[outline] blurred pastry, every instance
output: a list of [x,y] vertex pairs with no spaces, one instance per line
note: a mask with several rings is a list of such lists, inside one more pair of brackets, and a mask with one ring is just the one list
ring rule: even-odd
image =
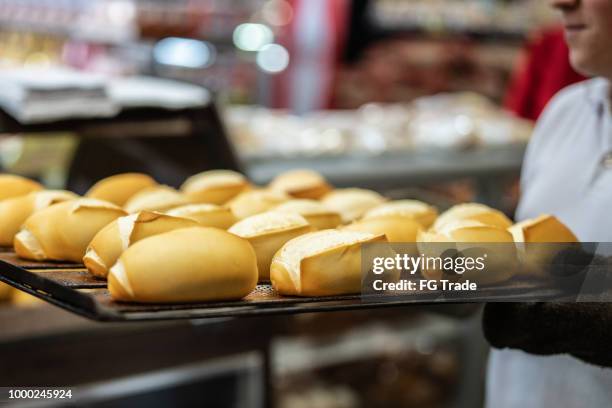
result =
[[238,221],[232,212],[228,207],[211,204],[201,203],[203,204],[191,204],[171,209],[166,214],[178,217],[188,218],[197,221],[202,226],[213,227],[223,229],[227,229]]
[[25,195],[34,191],[42,190],[43,186],[36,182],[27,178],[15,175],[7,174],[0,174],[0,200]]
[[231,227],[228,231],[248,240],[256,251],[259,275],[259,281],[269,280],[270,264],[275,253],[288,241],[300,235],[304,234],[313,230],[306,219],[298,214],[290,213],[267,212],[243,219]]
[[5,302],[10,300],[13,295],[13,292],[14,288],[6,283],[0,282],[0,303]]
[[400,243],[412,243],[416,242],[418,234],[423,230],[423,226],[413,218],[407,217],[384,217],[380,218],[374,218],[358,220],[341,228],[343,230],[368,232],[379,235],[384,234],[387,238],[389,242]]
[[[572,231],[557,218],[554,216],[545,214],[532,219],[525,220],[514,225],[508,229],[517,245],[517,250],[523,266],[521,273],[525,275],[538,276],[546,276],[546,273],[551,270],[553,260],[560,252],[572,250],[573,253],[578,254],[579,248],[578,239]],[[563,268],[565,265],[556,265],[557,273],[563,272],[558,268]],[[574,264],[574,268],[579,264]]]
[[294,213],[299,214],[305,218],[313,228],[319,230],[336,228],[342,221],[340,214],[328,208],[319,201],[307,199],[294,199],[281,204],[274,208],[273,211],[287,213]]
[[331,192],[323,197],[322,203],[329,208],[340,213],[344,224],[359,218],[369,210],[387,201],[383,196],[374,191],[356,188],[347,188],[345,189],[338,189]]
[[21,230],[15,236],[14,245],[17,255],[23,258],[35,260],[48,260],[69,261],[80,263],[85,253],[87,246],[98,231],[114,220],[126,214],[124,210],[114,204],[99,200],[86,198],[81,198],[56,204],[39,211],[30,216],[24,223]]
[[191,203],[188,197],[176,190],[168,186],[162,185],[151,187],[149,187],[140,191],[130,198],[125,204],[123,208],[129,213],[134,213],[142,211],[158,211],[163,212],[177,207],[186,205]]
[[63,190],[42,190],[0,201],[0,246],[11,246],[15,236],[27,218],[36,212],[60,202],[77,199],[79,196],[71,192]]
[[366,212],[363,218],[368,219],[388,218],[400,220],[406,218],[410,218],[415,220],[421,224],[426,229],[432,225],[438,216],[438,211],[435,207],[423,202],[415,200],[405,200],[391,201],[380,205]]
[[242,193],[233,199],[227,204],[235,216],[239,219],[243,219],[248,217],[254,215],[271,210],[280,204],[290,200],[290,196],[282,192],[267,190],[251,190]]
[[435,232],[439,230],[449,223],[460,220],[470,220],[477,221],[486,225],[495,226],[504,229],[508,228],[512,225],[512,221],[504,214],[500,211],[482,204],[474,203],[457,204],[443,213],[437,218],[432,228]]
[[151,177],[145,174],[139,173],[124,173],[111,176],[103,179],[95,183],[86,194],[87,197],[108,201],[122,207],[133,196],[144,189],[156,186],[157,182]]
[[257,263],[255,253],[248,241],[220,229],[204,227],[193,227],[168,232],[141,240],[127,249],[111,269],[108,278],[108,288],[113,299],[120,301],[153,303],[198,302],[230,300],[239,299],[247,295],[255,288],[257,281]]
[[229,170],[213,170],[200,173],[190,177],[185,181],[181,187],[181,191],[189,197],[194,202],[201,203],[224,204],[242,192],[250,188],[250,184],[246,178],[241,174],[237,172]]
[[118,218],[100,230],[94,237],[88,246],[83,261],[89,272],[96,277],[106,278],[110,267],[114,265],[122,253],[131,245],[145,238],[177,229],[198,226],[197,222],[191,219],[176,217],[159,213],[145,211]]
[[515,224],[508,229],[516,242],[533,243],[573,243],[578,242],[578,239],[570,229],[561,222],[554,216],[545,214],[533,219],[528,219]]
[[[432,230],[420,233],[418,239],[418,249],[424,256],[434,260],[421,270],[422,274],[425,278],[438,280],[443,279],[458,281],[469,280],[478,284],[486,285],[506,281],[514,275],[518,268],[518,259],[511,234],[505,229],[473,220],[460,220],[449,222],[436,231]],[[454,267],[454,270],[444,269],[445,262],[451,262]],[[465,264],[467,258],[473,259],[469,265]],[[458,267],[458,261],[464,263]],[[475,261],[480,258],[480,263]]]
[[315,199],[319,199],[332,190],[331,186],[321,174],[312,170],[304,169],[291,170],[279,175],[273,179],[269,186],[271,190],[281,191],[296,198]]

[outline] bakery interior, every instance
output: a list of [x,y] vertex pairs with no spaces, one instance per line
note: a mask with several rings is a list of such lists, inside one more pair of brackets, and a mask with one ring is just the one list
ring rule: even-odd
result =
[[[310,169],[319,173],[336,189],[352,187],[373,190],[390,199],[419,199],[442,211],[457,203],[480,202],[512,216],[517,202],[520,167],[534,123],[548,99],[563,86],[583,79],[569,68],[552,11],[543,1],[531,0],[0,0],[0,171],[33,179],[50,189],[66,189],[83,196],[95,182],[115,174],[137,172],[149,175],[158,183],[178,189],[188,177],[207,170],[226,169],[242,173],[254,186],[266,186],[278,175],[294,169]],[[276,407],[281,408],[482,407],[488,346],[481,332],[478,308],[462,304],[309,310],[299,308],[273,314],[162,317],[130,322],[97,321],[0,283],[0,386],[72,388],[78,407]],[[65,406],[66,401],[39,401],[41,406]]]

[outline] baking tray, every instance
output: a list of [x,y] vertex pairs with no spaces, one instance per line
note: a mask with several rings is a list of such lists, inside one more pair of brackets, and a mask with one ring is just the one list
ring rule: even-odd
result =
[[37,263],[20,260],[12,251],[0,252],[0,280],[59,307],[88,318],[100,321],[136,321],[232,317],[331,311],[414,305],[485,301],[493,297],[514,301],[561,299],[566,295],[561,288],[540,287],[536,284],[518,281],[503,287],[490,288],[481,290],[477,296],[471,295],[467,299],[460,296],[441,298],[445,295],[440,291],[415,292],[409,295],[397,296],[380,295],[374,296],[351,295],[320,297],[284,297],[277,294],[269,284],[261,284],[244,299],[235,301],[177,304],[139,304],[116,302],[112,300],[106,287],[106,281],[97,279],[90,275],[82,265],[74,264],[41,262]]

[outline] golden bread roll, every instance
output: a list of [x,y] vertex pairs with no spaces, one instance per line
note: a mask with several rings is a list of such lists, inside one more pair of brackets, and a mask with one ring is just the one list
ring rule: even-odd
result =
[[438,216],[438,210],[434,207],[426,203],[416,200],[407,200],[401,200],[391,201],[380,205],[366,212],[363,218],[368,219],[386,218],[397,219],[410,218],[415,220],[421,224],[426,229],[430,227],[435,221]]
[[569,228],[562,223],[554,216],[546,214],[535,218],[522,221],[512,226],[508,229],[516,242],[535,243],[573,243],[578,242],[578,239]]
[[460,274],[455,271],[446,272],[435,265],[421,270],[423,276],[429,279],[470,280],[479,284],[486,285],[505,281],[512,277],[518,266],[516,254],[511,234],[506,230],[493,225],[488,225],[472,220],[460,220],[450,222],[439,230],[419,233],[418,244],[419,251],[427,257],[436,258],[452,257],[456,256],[464,258],[469,257],[473,258],[482,257],[484,267],[481,271],[474,267]]
[[338,189],[331,192],[324,196],[322,200],[323,204],[332,210],[340,213],[344,223],[350,222],[359,218],[369,210],[387,201],[383,196],[374,191],[356,188],[347,188],[345,189]]
[[70,261],[80,263],[85,253],[87,247],[97,232],[114,220],[126,214],[124,210],[114,204],[94,199],[82,198],[53,205],[35,213],[26,220],[14,240],[14,245],[17,255],[23,258],[35,260],[55,260]]
[[537,275],[542,276],[548,269],[554,257],[560,252],[571,247],[571,245],[580,242],[572,231],[554,216],[546,214],[535,218],[525,220],[514,225],[508,229],[517,245],[518,252],[524,267],[522,272],[527,275]]
[[287,213],[294,213],[299,214],[305,218],[313,228],[319,230],[336,228],[342,221],[340,214],[331,210],[319,201],[307,199],[294,199],[281,204],[274,208],[273,211]]
[[76,199],[80,197],[72,192],[61,190],[44,190],[42,191],[37,191],[24,195],[0,201],[0,245],[5,246],[11,246],[15,236],[19,231],[26,219],[34,213],[57,203]]
[[362,282],[361,245],[370,242],[386,242],[384,236],[363,232],[340,230],[323,230],[300,236],[287,242],[275,255],[272,261],[270,271],[270,278],[273,286],[279,294],[291,296],[323,296],[360,293]]
[[257,262],[255,253],[248,241],[220,229],[205,227],[194,227],[176,230],[144,239],[129,247],[121,256],[108,275],[108,288],[113,299],[120,301],[158,303],[220,301],[239,299],[247,295],[255,288],[257,281]]
[[44,188],[39,183],[24,177],[8,174],[0,174],[0,200],[2,200],[14,197],[22,196],[34,191],[42,190]]
[[282,191],[296,198],[313,199],[318,200],[333,189],[323,176],[316,171],[305,169],[295,169],[279,175],[273,179],[269,186],[270,190]]
[[163,212],[177,207],[186,205],[191,203],[187,196],[170,187],[163,185],[151,187],[142,190],[130,198],[125,204],[123,208],[129,213],[134,213],[142,211],[158,211]]
[[137,193],[147,188],[156,186],[157,182],[151,177],[145,174],[139,173],[124,173],[111,176],[98,181],[90,188],[86,194],[87,197],[108,201],[117,205],[123,207],[129,199]]
[[219,205],[224,204],[242,192],[250,188],[250,184],[243,174],[229,170],[212,170],[200,173],[190,177],[185,181],[181,187],[181,191],[189,197],[193,202],[204,203],[210,203]]
[[293,213],[280,213],[271,211],[249,217],[240,221],[231,227],[228,231],[249,241],[253,247],[257,256],[259,279],[261,281],[269,280],[270,266],[274,254],[288,241],[313,230],[304,217]]
[[282,192],[267,190],[250,190],[240,194],[229,202],[228,205],[234,215],[239,219],[243,219],[253,215],[272,210],[272,209],[280,204],[290,200],[291,197]]
[[37,307],[44,306],[46,302],[39,298],[21,290],[14,289],[13,294],[11,298],[11,303],[17,307],[22,308],[33,308]]
[[14,288],[11,286],[2,282],[0,282],[0,303],[7,301],[12,299]]
[[165,213],[172,216],[191,219],[197,221],[202,226],[213,227],[223,229],[227,229],[238,221],[237,219],[228,207],[211,204],[202,203],[200,204],[192,204],[171,209]]
[[89,272],[96,277],[106,278],[109,270],[116,262],[122,253],[131,245],[145,238],[178,229],[198,226],[197,221],[153,212],[144,211],[118,218],[99,231],[94,237],[88,246],[83,261]]
[[404,217],[390,218],[392,217],[386,217],[382,218],[362,219],[340,228],[344,230],[369,232],[375,234],[384,234],[387,238],[389,242],[398,243],[413,243],[417,241],[418,234],[423,230],[423,226],[419,222],[412,218]]
[[432,228],[435,231],[439,230],[449,223],[460,220],[473,220],[484,224],[506,229],[512,225],[512,221],[504,214],[500,211],[482,204],[474,203],[466,203],[464,204],[459,204],[452,207],[440,215],[436,220]]

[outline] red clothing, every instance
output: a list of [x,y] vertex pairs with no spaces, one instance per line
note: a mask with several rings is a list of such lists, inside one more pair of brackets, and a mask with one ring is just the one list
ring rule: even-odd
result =
[[526,58],[515,73],[505,98],[504,106],[521,117],[529,119],[536,120],[550,99],[561,89],[571,84],[586,79],[572,68],[569,61],[569,51],[564,38],[563,28],[555,27],[539,34],[536,39],[530,42],[527,46]]

